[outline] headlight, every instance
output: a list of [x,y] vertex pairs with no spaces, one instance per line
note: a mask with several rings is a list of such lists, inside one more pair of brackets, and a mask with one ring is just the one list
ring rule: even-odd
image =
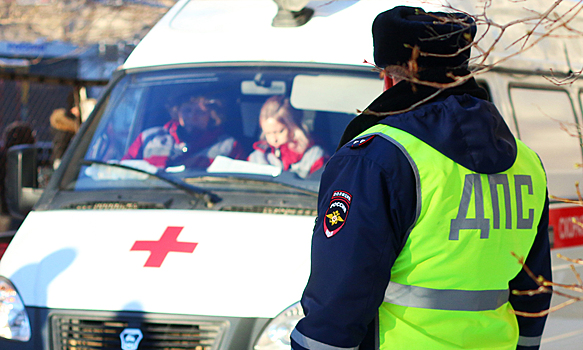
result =
[[31,335],[30,324],[24,305],[18,293],[10,281],[0,276],[0,337],[13,340],[24,341],[30,340]]
[[289,307],[268,323],[267,325],[257,340],[254,347],[255,350],[279,350],[281,349],[290,350],[290,334],[300,319],[304,317],[303,310],[299,302]]

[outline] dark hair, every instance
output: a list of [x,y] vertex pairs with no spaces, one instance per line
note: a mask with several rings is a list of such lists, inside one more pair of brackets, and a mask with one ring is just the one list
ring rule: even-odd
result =
[[5,129],[3,135],[4,144],[4,148],[7,149],[15,145],[24,144],[35,144],[35,133],[32,128],[28,123],[20,121],[15,121],[8,125]]
[[185,104],[189,103],[193,104],[198,107],[202,111],[208,111],[210,115],[211,120],[215,123],[215,127],[221,125],[223,121],[222,104],[221,100],[215,98],[211,98],[203,96],[194,96],[190,94],[184,94],[179,96],[170,98],[167,105],[168,110],[173,118],[177,118],[177,112],[178,108]]

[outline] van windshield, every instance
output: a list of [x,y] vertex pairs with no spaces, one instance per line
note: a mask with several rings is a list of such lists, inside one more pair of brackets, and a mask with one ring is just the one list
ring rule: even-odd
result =
[[356,70],[306,67],[296,69],[288,66],[271,67],[243,66],[234,67],[171,69],[126,74],[111,90],[104,102],[94,114],[73,159],[68,165],[61,187],[66,190],[81,191],[157,188],[171,187],[168,180],[211,190],[228,188],[231,192],[243,187],[267,188],[280,184],[316,192],[319,184],[320,175],[329,156],[334,153],[345,127],[358,111],[365,108],[382,90],[382,82],[376,73],[363,69]]

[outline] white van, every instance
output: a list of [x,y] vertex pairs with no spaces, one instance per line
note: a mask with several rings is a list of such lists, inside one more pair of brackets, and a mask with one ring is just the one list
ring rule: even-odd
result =
[[[376,15],[402,2],[396,1],[310,1],[288,13],[271,0],[180,0],[146,36],[119,71],[74,140],[44,192],[35,187],[36,149],[26,145],[13,148],[8,159],[11,211],[28,215],[0,261],[0,349],[57,350],[117,349],[277,350],[289,348],[289,333],[302,314],[299,301],[309,274],[310,247],[321,169],[302,174],[275,166],[245,161],[261,134],[258,118],[261,105],[273,95],[289,97],[315,142],[331,156],[347,123],[382,92],[383,82],[365,61],[373,62],[371,26]],[[576,197],[574,183],[582,178],[581,170],[573,167],[582,160],[581,135],[567,136],[559,126],[582,122],[583,80],[561,87],[540,76],[552,70],[559,79],[582,67],[583,48],[581,39],[556,38],[543,41],[540,46],[502,63],[478,78],[515,133],[540,154],[546,166],[551,194],[561,197]],[[203,135],[181,148],[185,153],[200,146],[212,154],[210,167],[189,164],[179,157],[159,168],[128,156],[136,144],[156,135],[173,121],[172,100],[185,94],[204,97],[218,107],[214,125],[242,152],[235,156],[212,149]],[[567,218],[583,216],[582,209],[560,206],[554,217],[554,246],[583,245],[583,235]],[[492,13],[514,19],[518,14],[492,7]],[[491,56],[489,63],[511,52],[511,48]]]

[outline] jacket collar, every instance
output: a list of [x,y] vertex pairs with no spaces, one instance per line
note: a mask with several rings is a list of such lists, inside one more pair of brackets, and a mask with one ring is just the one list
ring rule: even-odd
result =
[[412,106],[418,103],[425,104],[444,99],[452,95],[459,95],[468,94],[481,99],[487,100],[488,96],[486,91],[478,85],[473,77],[463,84],[440,91],[436,88],[424,85],[414,85],[406,81],[402,81],[384,92],[371,103],[364,112],[353,119],[348,125],[343,134],[337,149],[341,148],[345,144],[369,128],[377,124],[388,116],[378,116],[367,113],[367,111],[378,112],[396,112],[408,110]]

